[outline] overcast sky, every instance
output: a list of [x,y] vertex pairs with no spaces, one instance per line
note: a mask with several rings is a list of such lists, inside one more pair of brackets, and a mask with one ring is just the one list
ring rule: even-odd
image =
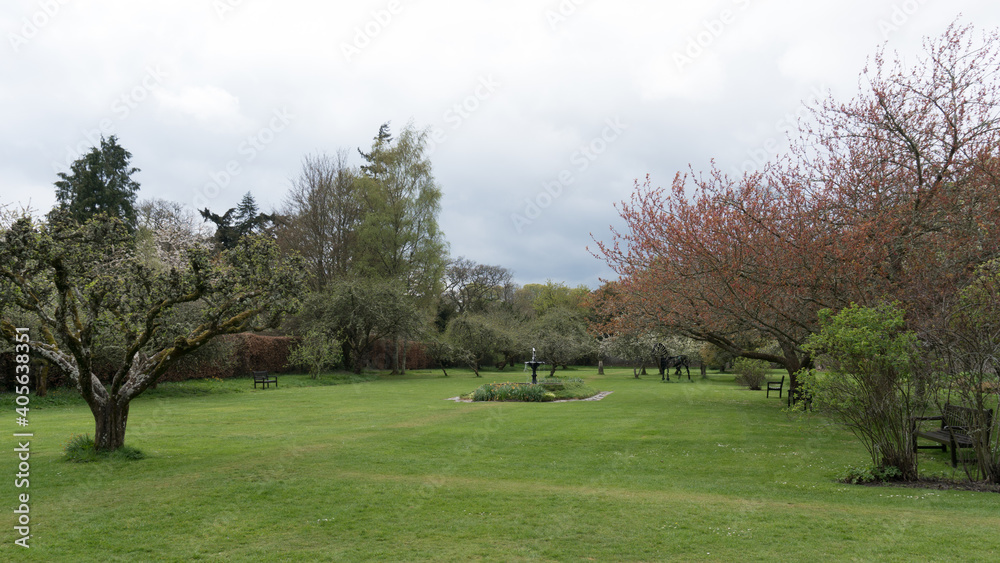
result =
[[408,123],[430,129],[433,170],[443,192],[440,222],[453,255],[511,268],[520,284],[552,280],[595,288],[611,271],[586,250],[620,221],[613,204],[629,197],[635,180],[651,173],[655,184],[668,185],[676,171],[707,169],[712,158],[726,171],[749,169],[780,149],[794,116],[807,103],[829,93],[844,100],[854,95],[867,57],[881,44],[910,56],[918,52],[922,35],[939,35],[958,14],[981,29],[1000,27],[1000,8],[995,3],[934,0],[845,0],[818,2],[783,0],[654,1],[636,0],[410,0],[343,1],[197,0],[146,1],[4,0],[0,12],[0,97],[2,136],[0,158],[0,203],[18,203],[45,212],[53,205],[56,174],[105,136],[117,135],[139,169],[140,199],[162,198],[221,213],[250,191],[265,211],[279,207],[306,154],[368,147],[382,123],[390,120],[394,133]]

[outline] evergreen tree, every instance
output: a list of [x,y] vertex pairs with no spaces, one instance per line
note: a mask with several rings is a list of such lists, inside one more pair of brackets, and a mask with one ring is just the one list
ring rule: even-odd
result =
[[268,232],[275,222],[276,217],[271,214],[260,213],[257,205],[251,193],[247,192],[237,207],[228,209],[222,216],[211,212],[208,208],[199,211],[206,221],[210,221],[216,225],[216,231],[214,238],[222,249],[230,249],[235,247],[237,243],[242,237],[253,234],[264,234]]
[[119,145],[116,136],[112,135],[109,139],[101,138],[100,148],[94,147],[85,155],[73,162],[70,173],[59,172],[60,181],[55,182],[57,199],[60,209],[67,212],[69,217],[81,223],[100,213],[121,219],[130,231],[134,232],[137,219],[135,205],[139,183],[130,177],[140,169],[129,166],[131,153]]

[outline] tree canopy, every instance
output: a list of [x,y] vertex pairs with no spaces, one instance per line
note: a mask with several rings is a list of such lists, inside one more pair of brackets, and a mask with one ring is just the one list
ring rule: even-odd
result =
[[214,239],[222,249],[233,249],[242,237],[254,234],[264,234],[269,232],[275,221],[275,215],[260,213],[256,202],[251,193],[247,192],[236,207],[229,209],[221,216],[205,208],[200,211],[204,220],[212,222],[216,227]]
[[[3,243],[0,247],[0,325],[7,340],[15,334],[8,307],[32,316],[39,330],[32,332],[32,349],[67,373],[95,416],[95,442],[99,449],[113,450],[123,446],[130,401],[147,389],[177,360],[195,351],[218,335],[278,327],[284,314],[296,310],[302,285],[302,268],[295,257],[283,257],[274,242],[262,237],[243,237],[236,246],[215,257],[204,245],[183,250],[183,263],[168,268],[153,266],[136,251],[136,238],[119,219],[100,216],[81,224],[56,212],[49,223],[37,223],[29,217],[20,219],[2,233]],[[116,360],[110,372],[101,372],[94,361],[98,354],[112,352]],[[184,307],[195,307],[196,315],[178,315]]]
[[60,181],[55,182],[57,205],[76,221],[83,222],[99,214],[119,218],[131,230],[135,230],[137,217],[135,203],[140,184],[131,177],[140,170],[130,166],[132,154],[117,143],[117,137],[113,135],[106,140],[102,135],[99,147],[94,147],[87,153],[73,162],[70,167],[70,173],[59,172]]
[[[710,343],[738,355],[779,363],[792,375],[811,361],[802,343],[817,327],[818,310],[898,300],[917,324],[934,316],[945,298],[970,280],[976,266],[1000,254],[1000,190],[997,186],[1000,151],[997,59],[999,44],[994,32],[977,41],[971,28],[953,24],[942,37],[925,40],[924,56],[911,66],[900,59],[890,63],[880,50],[862,76],[863,90],[848,103],[828,99],[803,128],[788,157],[735,179],[714,168],[706,175],[677,174],[670,189],[656,188],[647,176],[620,210],[627,226],[610,244],[599,244],[599,254],[620,274],[619,297],[610,304],[618,322],[647,322]],[[763,341],[778,342],[774,351],[745,345]]]

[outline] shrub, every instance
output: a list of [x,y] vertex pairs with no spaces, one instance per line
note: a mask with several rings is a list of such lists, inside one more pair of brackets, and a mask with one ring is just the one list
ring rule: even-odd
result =
[[288,363],[293,366],[305,368],[310,375],[312,379],[317,379],[323,370],[335,368],[341,359],[341,352],[339,343],[335,340],[329,338],[320,331],[309,331],[288,356]]
[[895,466],[886,466],[882,467],[849,467],[840,481],[850,484],[867,484],[902,480],[902,472]]
[[752,390],[761,390],[767,379],[767,372],[769,365],[766,361],[740,357],[736,359],[734,363],[733,369],[736,374],[735,380],[738,384],[743,385]]
[[292,337],[278,336],[268,336],[251,333],[218,336],[201,348],[191,354],[180,359],[160,378],[159,382],[215,377],[226,378],[247,376],[251,371],[263,370],[275,373],[284,373],[289,371],[288,360],[291,350],[298,339]]
[[820,332],[809,337],[804,348],[822,361],[830,371],[822,376],[812,372],[806,374],[805,379],[817,402],[842,422],[859,438],[870,455],[874,467],[883,468],[894,467],[907,479],[917,478],[917,459],[912,447],[913,436],[910,421],[922,408],[921,401],[916,392],[920,382],[912,375],[912,367],[918,357],[916,334],[906,329],[903,310],[894,304],[884,304],[874,308],[851,306],[836,314],[826,309],[819,311]]
[[552,400],[555,396],[542,386],[528,383],[515,383],[505,382],[486,384],[482,385],[473,392],[473,401],[508,401],[541,402]]

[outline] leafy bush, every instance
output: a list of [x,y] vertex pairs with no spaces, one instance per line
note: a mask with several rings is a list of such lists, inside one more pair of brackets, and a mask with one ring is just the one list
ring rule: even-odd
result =
[[322,332],[313,330],[308,332],[291,352],[288,357],[289,365],[305,368],[313,379],[317,379],[323,370],[334,368],[341,360],[342,353],[340,349],[340,344],[335,340],[328,337]]
[[902,476],[902,472],[895,466],[886,466],[882,467],[849,467],[840,481],[850,484],[865,484],[895,481],[901,480]]
[[823,376],[807,372],[805,379],[819,404],[849,428],[861,441],[871,456],[873,466],[881,468],[895,467],[905,479],[917,478],[917,459],[912,447],[913,436],[910,421],[923,407],[919,394],[920,382],[913,374],[912,366],[918,361],[917,336],[907,329],[903,310],[895,304],[884,304],[873,308],[852,305],[836,314],[827,309],[819,311],[820,332],[809,337],[804,348],[822,361],[829,371]]
[[767,371],[770,365],[765,361],[741,357],[735,360],[733,369],[736,374],[735,382],[739,384],[747,387],[752,390],[761,390],[767,379]]
[[508,401],[541,402],[553,400],[555,396],[540,385],[535,385],[528,383],[517,383],[506,382],[486,384],[482,385],[473,392],[473,401]]
[[485,384],[476,389],[473,393],[463,396],[474,401],[507,401],[544,402],[563,399],[584,399],[596,395],[598,391],[588,386],[579,378],[546,378],[536,385],[529,383],[499,383]]

